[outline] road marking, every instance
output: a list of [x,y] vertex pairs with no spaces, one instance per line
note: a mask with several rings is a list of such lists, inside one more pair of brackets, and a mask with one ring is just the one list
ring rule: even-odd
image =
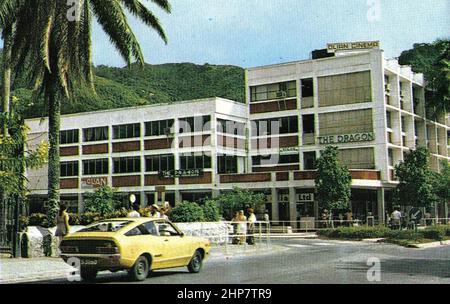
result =
[[328,243],[313,243],[314,245],[321,246],[332,246],[336,244]]

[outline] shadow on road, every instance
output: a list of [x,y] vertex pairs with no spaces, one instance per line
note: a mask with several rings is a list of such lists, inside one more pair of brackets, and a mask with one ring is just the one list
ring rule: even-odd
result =
[[[448,279],[450,276],[450,264],[448,260],[442,260],[410,259],[387,259],[381,260],[381,272],[384,274],[399,274],[407,276],[430,276]],[[348,270],[356,272],[366,273],[368,269],[366,262],[341,262],[337,268],[341,270]]]
[[[98,277],[94,281],[90,282],[80,281],[71,282],[65,279],[59,279],[55,280],[43,281],[32,283],[35,284],[93,284],[116,283],[132,283],[136,282],[130,278],[126,272],[122,271],[121,272],[113,273],[108,272],[100,273]],[[156,271],[151,273],[145,282],[151,284],[151,279],[153,278],[164,277],[183,274],[192,275],[188,271],[176,270],[168,271]]]

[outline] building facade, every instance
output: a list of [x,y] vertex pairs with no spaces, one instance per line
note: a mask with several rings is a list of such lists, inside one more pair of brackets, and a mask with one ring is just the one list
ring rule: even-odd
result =
[[[315,161],[326,145],[334,145],[339,147],[341,161],[350,168],[353,180],[351,205],[355,218],[365,221],[371,215],[377,222],[384,222],[386,213],[392,210],[392,190],[397,184],[393,167],[403,160],[405,153],[420,146],[427,146],[432,153],[431,167],[439,172],[442,160],[450,160],[450,117],[443,115],[433,120],[427,118],[423,75],[412,73],[410,67],[399,66],[396,61],[384,59],[382,50],[374,49],[349,52],[339,50],[331,57],[253,68],[246,70],[246,104],[218,98],[150,106],[87,113],[63,116],[61,120],[61,197],[77,210],[82,211],[83,194],[102,185],[109,185],[124,193],[136,195],[142,205],[168,200],[173,205],[184,200],[193,201],[215,196],[236,186],[267,194],[266,208],[274,221],[295,221],[319,217],[320,210],[314,196]],[[28,173],[31,205],[41,206],[47,194],[46,167]],[[30,147],[47,138],[47,120],[26,120],[31,129]],[[436,215],[447,217],[449,206],[437,206]]]

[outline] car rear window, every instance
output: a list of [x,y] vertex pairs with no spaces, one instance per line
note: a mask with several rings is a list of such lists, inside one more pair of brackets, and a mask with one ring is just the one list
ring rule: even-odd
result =
[[101,221],[103,222],[96,223],[89,226],[79,231],[80,232],[115,232],[125,227],[131,223],[131,221]]

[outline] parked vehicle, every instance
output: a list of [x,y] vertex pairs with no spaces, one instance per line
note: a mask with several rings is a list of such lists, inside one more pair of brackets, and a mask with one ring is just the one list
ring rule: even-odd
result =
[[208,257],[211,244],[209,240],[197,237],[186,236],[172,223],[165,219],[141,218],[123,218],[104,220],[90,225],[83,229],[64,238],[60,245],[62,259],[68,263],[70,258],[79,258],[80,266],[80,275],[83,280],[92,280],[96,278],[98,272],[108,270],[114,272],[126,269],[132,279],[138,281],[145,280],[151,271],[155,270],[187,266],[189,272],[194,273],[200,272],[204,260]]

